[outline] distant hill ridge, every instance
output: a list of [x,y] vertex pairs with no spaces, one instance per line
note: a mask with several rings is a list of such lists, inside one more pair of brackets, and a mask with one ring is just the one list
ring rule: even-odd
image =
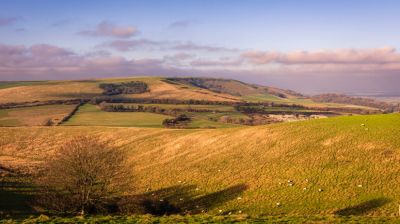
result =
[[285,90],[276,88],[253,84],[246,83],[241,81],[230,79],[213,78],[187,77],[175,77],[171,78],[166,78],[166,80],[173,82],[181,83],[195,86],[201,88],[207,89],[219,93],[225,93],[230,94],[236,96],[242,96],[252,94],[271,94],[283,98],[297,97],[301,97],[303,95],[290,90]]

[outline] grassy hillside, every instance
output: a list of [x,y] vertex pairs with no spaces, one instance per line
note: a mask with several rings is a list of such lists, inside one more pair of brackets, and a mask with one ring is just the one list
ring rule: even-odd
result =
[[20,108],[6,109],[0,109],[0,126],[39,126],[44,125],[50,118],[53,122],[58,123],[73,110],[77,105],[46,105],[44,106],[37,106]]
[[27,84],[29,85],[22,84],[19,86],[0,89],[0,104],[7,103],[29,102],[34,101],[62,100],[82,98],[90,98],[95,96],[101,94],[101,90],[98,86],[98,83],[95,81],[50,81],[45,83],[37,84]]
[[33,101],[64,100],[83,98],[89,99],[98,96],[102,96],[102,89],[98,88],[101,83],[112,83],[134,81],[141,81],[145,82],[149,85],[150,91],[142,94],[127,94],[122,96],[129,98],[132,97],[140,98],[159,99],[175,99],[179,100],[196,99],[215,101],[236,101],[237,97],[225,94],[219,94],[211,91],[198,88],[190,88],[184,85],[177,86],[162,81],[162,78],[154,77],[135,77],[131,78],[105,79],[94,80],[72,81],[62,81],[32,82],[26,82],[6,83],[0,84],[0,104]]
[[129,151],[135,178],[135,189],[131,194],[151,194],[156,199],[167,199],[181,208],[197,211],[205,210],[212,214],[241,213],[256,215],[274,215],[285,214],[294,215],[327,214],[350,215],[371,215],[392,216],[398,213],[398,205],[400,201],[400,188],[398,176],[400,172],[400,114],[385,115],[351,116],[263,126],[207,130],[187,130],[101,127],[70,127],[0,128],[0,160],[4,166],[30,167],[47,158],[51,152],[73,136],[85,134],[97,135],[107,139],[112,139],[115,144]]
[[173,78],[151,77],[128,77],[126,78],[114,78],[90,80],[72,81],[49,81],[27,82],[0,82],[0,104],[29,102],[38,101],[86,99],[103,96],[103,90],[98,86],[104,83],[117,83],[135,81],[140,81],[146,83],[149,87],[149,91],[141,94],[121,94],[109,97],[120,98],[162,99],[185,100],[197,100],[212,101],[235,102],[273,102],[283,104],[297,104],[309,107],[338,108],[356,108],[368,110],[373,108],[351,105],[332,103],[318,103],[293,91],[244,83],[239,81],[226,79],[200,78]]

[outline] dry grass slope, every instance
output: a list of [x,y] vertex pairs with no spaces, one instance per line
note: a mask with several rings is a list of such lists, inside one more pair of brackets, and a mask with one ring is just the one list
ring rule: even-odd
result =
[[0,104],[11,103],[16,103],[36,101],[63,100],[84,98],[89,99],[93,97],[102,95],[102,89],[98,88],[100,83],[110,83],[134,81],[141,81],[145,82],[149,85],[150,91],[142,94],[134,94],[118,95],[117,97],[138,98],[161,99],[189,100],[190,99],[216,101],[238,101],[237,97],[226,94],[220,94],[207,90],[198,88],[194,88],[184,85],[174,85],[162,81],[162,78],[156,77],[135,77],[131,78],[124,78],[104,79],[94,80],[72,81],[50,81],[37,84],[26,83],[22,82],[0,88]]
[[0,110],[0,126],[41,126],[45,125],[50,118],[55,124],[61,122],[63,118],[69,114],[77,105],[47,105],[45,106],[39,106],[19,108],[8,109],[4,109]]
[[[213,215],[219,211],[236,213],[240,210],[244,213],[256,215],[264,214],[268,215],[285,214],[295,215],[322,214],[378,215],[391,216],[397,214],[400,197],[399,173],[400,151],[400,114],[343,117],[255,127],[245,127],[209,130],[184,130],[98,127],[8,128],[0,128],[0,160],[4,165],[24,167],[29,164],[34,165],[44,159],[70,137],[80,135],[97,135],[107,139],[112,139],[116,145],[129,150],[135,176],[136,191],[131,194],[141,194],[146,192],[165,188],[180,189],[185,188],[192,197],[201,199],[196,201],[202,206],[202,196],[207,195],[209,201],[222,199],[214,192],[225,192],[224,197],[230,198],[210,208]],[[237,192],[225,191],[233,186],[247,186]],[[172,202],[180,203],[180,194],[170,198]]]
[[28,85],[12,87],[8,88],[0,89],[0,104],[9,103],[16,103],[38,101],[61,100],[75,99],[84,98],[90,98],[97,95],[101,94],[102,90],[98,87],[98,83],[95,81],[51,81],[53,82],[48,82],[38,85]]

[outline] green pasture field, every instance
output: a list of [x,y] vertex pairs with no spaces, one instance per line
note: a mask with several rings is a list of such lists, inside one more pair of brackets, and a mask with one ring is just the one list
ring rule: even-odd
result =
[[173,117],[153,113],[141,112],[107,112],[100,110],[96,105],[86,104],[81,106],[75,115],[69,120],[62,125],[69,126],[109,126],[132,127],[162,127],[162,123],[164,119]]

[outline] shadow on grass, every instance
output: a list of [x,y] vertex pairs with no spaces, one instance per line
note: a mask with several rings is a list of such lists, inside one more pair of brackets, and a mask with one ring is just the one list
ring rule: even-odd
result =
[[208,194],[199,194],[198,189],[195,185],[181,186],[174,186],[154,191],[141,195],[136,195],[123,198],[120,202],[119,207],[123,213],[137,213],[157,215],[186,214],[197,214],[206,212],[228,201],[235,199],[244,192],[248,188],[243,184],[238,184],[219,191]]
[[0,217],[8,214],[17,215],[30,214],[35,212],[31,205],[33,196],[33,194],[35,191],[34,187],[25,181],[23,178],[19,177],[7,176],[9,177],[0,177]]
[[375,198],[377,199],[372,199],[359,204],[354,206],[349,207],[339,210],[334,213],[337,215],[343,216],[356,215],[363,215],[371,211],[383,206],[388,203],[392,201],[391,200],[387,198]]

